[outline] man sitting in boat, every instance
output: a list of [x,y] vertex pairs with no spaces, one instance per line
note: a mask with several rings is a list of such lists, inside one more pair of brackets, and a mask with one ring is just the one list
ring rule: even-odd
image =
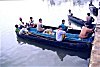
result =
[[29,20],[30,27],[34,27],[34,22],[33,17],[30,17],[30,22]]
[[73,16],[73,14],[69,8],[68,17],[68,21],[70,26],[71,24],[71,23],[69,19],[70,16]]
[[86,22],[85,24],[91,26],[89,27],[94,28],[92,26],[92,22],[94,22],[94,19],[91,15],[90,17],[90,13],[87,13]]
[[67,27],[63,24],[65,24],[65,20],[63,18],[62,23],[60,26],[62,27],[62,30],[66,31],[67,29]]
[[37,31],[39,32],[43,32],[44,30],[44,28],[42,28],[42,19],[40,17],[39,22],[38,24],[37,22]]
[[21,25],[22,21],[22,18],[21,17],[19,19]]
[[29,23],[26,22],[26,23],[25,27],[28,28],[30,27]]
[[25,26],[24,21],[23,23],[21,16],[19,19],[20,21],[20,25],[19,23],[20,27],[21,28]]
[[97,8],[92,4],[92,0],[89,5],[90,12],[95,16],[98,16],[98,8]]
[[59,26],[57,31],[56,32],[56,40],[58,41],[62,41],[64,39],[66,32],[62,30],[62,26]]
[[72,25],[71,27],[71,22],[68,27],[68,29],[73,29]]
[[79,35],[80,38],[86,38],[90,37],[89,34],[90,33],[94,32],[93,31],[93,29],[91,29],[90,30],[89,25],[84,25],[86,26],[83,26]]
[[69,13],[68,16],[73,16],[73,12],[72,14],[71,9],[69,9]]
[[20,30],[18,27],[17,23],[15,26],[16,30],[14,31],[18,34]]

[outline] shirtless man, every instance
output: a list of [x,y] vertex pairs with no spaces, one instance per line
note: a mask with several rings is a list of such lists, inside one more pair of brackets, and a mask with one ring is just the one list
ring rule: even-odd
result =
[[86,38],[90,35],[87,35],[93,31],[93,29],[88,28],[88,25],[84,25],[86,26],[83,26],[81,31],[79,35],[80,38]]

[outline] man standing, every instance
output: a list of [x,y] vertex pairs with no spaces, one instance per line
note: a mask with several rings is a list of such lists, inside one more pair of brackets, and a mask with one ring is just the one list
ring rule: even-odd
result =
[[94,19],[91,15],[90,17],[90,13],[87,13],[86,21],[86,25],[90,26],[91,29],[92,27],[92,22],[94,22]]

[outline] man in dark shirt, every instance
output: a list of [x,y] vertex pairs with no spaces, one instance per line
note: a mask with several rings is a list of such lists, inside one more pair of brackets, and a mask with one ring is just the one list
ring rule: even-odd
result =
[[92,25],[92,22],[94,22],[94,19],[91,15],[90,17],[90,13],[87,13],[86,21],[86,25],[89,25],[91,29],[92,27],[93,29]]

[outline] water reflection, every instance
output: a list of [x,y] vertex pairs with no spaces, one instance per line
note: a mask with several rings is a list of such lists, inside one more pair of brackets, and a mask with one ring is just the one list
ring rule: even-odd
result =
[[52,50],[50,51],[56,52],[60,60],[63,61],[64,57],[67,55],[73,56],[77,56],[83,59],[88,60],[86,59],[90,58],[90,52],[78,52],[65,49],[58,48],[53,46],[40,44],[35,42],[23,39],[19,37],[17,37],[17,40],[20,45],[23,45],[29,43],[27,44],[31,45],[41,48],[43,50],[47,49],[48,50]]

